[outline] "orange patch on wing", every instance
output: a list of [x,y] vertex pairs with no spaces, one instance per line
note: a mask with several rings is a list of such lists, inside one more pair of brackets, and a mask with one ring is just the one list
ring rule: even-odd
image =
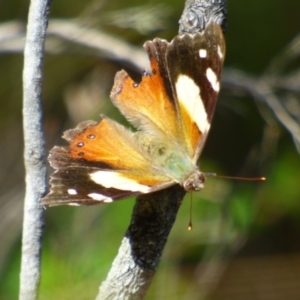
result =
[[151,58],[151,62],[152,74],[147,74],[143,75],[142,80],[139,84],[136,84],[125,71],[121,71],[116,74],[114,86],[111,93],[111,97],[113,102],[128,120],[143,130],[149,131],[153,131],[157,134],[161,133],[166,134],[176,141],[180,133],[178,126],[175,105],[168,96],[164,87],[165,84],[159,72],[158,64],[155,58]]
[[189,134],[186,137],[186,142],[185,140],[186,145],[188,148],[187,150],[191,157],[194,157],[195,153],[195,149],[196,149],[199,142],[202,137],[202,134],[199,129],[196,123],[192,119],[189,113],[182,104],[180,110],[181,113],[182,125],[183,127],[184,125],[184,132]]
[[156,173],[149,172],[149,174],[145,172],[145,169],[144,171],[137,173],[139,172],[121,172],[122,176],[124,176],[127,178],[134,180],[140,184],[145,185],[150,187],[153,186],[171,181],[171,179],[163,176],[160,176],[160,174]]
[[121,125],[107,118],[103,118],[100,122],[86,128],[79,134],[75,135],[70,142],[69,151],[71,157],[77,159],[84,158],[85,160],[97,162],[103,162],[115,168],[122,169],[143,168],[148,166],[149,162],[145,159],[143,155],[136,146],[132,134]]
[[69,148],[69,156],[74,159],[83,159],[95,163],[103,163],[110,167],[122,176],[136,181],[141,184],[151,186],[159,184],[163,182],[170,181],[170,178],[162,175],[153,167],[151,162],[146,153],[142,152],[137,144],[131,132],[127,130],[121,125],[107,118],[103,118],[100,122],[92,124],[82,129],[81,133],[75,134],[71,132],[67,135],[71,136]]

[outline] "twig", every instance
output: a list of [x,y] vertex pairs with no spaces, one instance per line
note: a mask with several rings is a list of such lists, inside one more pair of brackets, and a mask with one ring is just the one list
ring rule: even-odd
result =
[[240,71],[228,71],[223,74],[224,75],[223,79],[224,85],[222,86],[232,90],[237,89],[242,90],[250,95],[255,99],[267,105],[274,115],[277,120],[287,129],[292,136],[296,146],[299,153],[300,151],[300,126],[291,116],[285,108],[275,93],[272,84],[272,80],[270,81],[265,77],[258,78],[254,78]]
[[184,10],[180,19],[179,24],[179,34],[200,32],[204,30],[209,21],[213,21],[220,25],[225,32],[227,24],[227,0],[217,0],[213,1],[207,0],[186,0]]
[[[47,38],[46,51],[50,53],[57,54],[78,51],[78,46],[74,51],[74,47],[66,47],[66,42],[81,46],[80,54],[88,53],[90,55],[118,61],[122,61],[125,65],[137,70],[147,67],[148,63],[147,56],[143,50],[128,43],[105,33],[99,30],[84,27],[74,20],[50,19],[47,31]],[[22,22],[8,22],[0,24],[0,53],[22,52],[24,48],[25,29]]]
[[68,41],[81,45],[90,49],[94,49],[97,56],[104,56],[105,58],[124,61],[131,64],[137,69],[142,65],[147,66],[148,62],[145,53],[141,49],[131,45],[125,42],[120,42],[120,39],[112,37],[112,36],[100,31],[89,28],[85,28],[75,22],[66,22],[62,20],[54,20],[49,23],[48,34],[49,36],[54,35]]
[[46,157],[44,135],[42,124],[41,94],[42,88],[42,74],[43,58],[45,34],[47,26],[47,14],[49,2],[42,0],[32,0],[30,6],[28,19],[27,32],[24,55],[23,84],[23,116],[24,138],[24,157],[26,172],[26,191],[24,209],[22,248],[22,253],[19,300],[33,300],[37,299],[38,289],[40,278],[40,267],[41,239],[43,223],[43,210],[39,204],[39,200],[46,193]]

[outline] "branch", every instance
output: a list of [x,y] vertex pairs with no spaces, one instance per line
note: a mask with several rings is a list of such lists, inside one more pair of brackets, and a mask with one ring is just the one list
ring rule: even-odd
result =
[[180,26],[179,29],[179,34],[200,32],[204,30],[209,21],[213,21],[220,25],[223,29],[225,31],[227,23],[227,0],[218,0],[214,1],[208,0],[186,0],[185,7],[179,22]]
[[22,253],[19,300],[32,300],[37,299],[38,289],[40,278],[40,267],[41,241],[43,222],[43,208],[39,205],[39,201],[46,191],[46,156],[42,123],[41,95],[42,89],[42,73],[45,33],[47,25],[47,14],[49,3],[43,0],[32,0],[30,6],[28,19],[27,32],[24,55],[23,84],[23,116],[24,138],[24,157],[26,172],[26,191],[24,209],[22,248]]
[[101,285],[97,300],[120,299],[131,299],[133,300],[142,299],[151,283],[154,274],[159,262],[170,231],[174,223],[185,192],[180,186],[176,186],[154,193],[145,195],[138,198],[135,205],[130,225],[121,244],[118,254],[105,281]]

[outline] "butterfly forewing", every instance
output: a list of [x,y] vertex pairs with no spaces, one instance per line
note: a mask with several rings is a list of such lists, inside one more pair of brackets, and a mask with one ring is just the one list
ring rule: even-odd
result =
[[177,36],[172,42],[168,48],[167,58],[167,69],[169,73],[169,78],[171,82],[179,109],[177,110],[179,115],[178,120],[180,122],[185,141],[181,141],[188,147],[189,156],[193,157],[195,163],[198,159],[208,133],[214,112],[220,87],[221,74],[225,53],[225,43],[222,31],[219,25],[211,22],[204,32],[191,35],[187,34],[182,36]]

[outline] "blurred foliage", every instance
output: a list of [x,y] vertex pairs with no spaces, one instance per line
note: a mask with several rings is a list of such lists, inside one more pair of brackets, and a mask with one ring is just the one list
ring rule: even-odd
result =
[[[216,178],[208,178],[206,188],[198,194],[187,195],[170,236],[159,268],[146,299],[201,299],[209,294],[217,286],[224,269],[217,268],[217,275],[212,281],[215,285],[205,283],[213,265],[223,259],[235,256],[272,255],[276,253],[300,253],[299,233],[300,221],[300,159],[289,134],[279,123],[267,127],[265,116],[258,103],[248,96],[233,92],[227,91],[221,94],[210,135],[201,159],[201,170],[236,176],[267,176],[267,182],[241,182]],[[43,251],[42,276],[40,299],[91,299],[95,297],[99,285],[106,276],[129,222],[134,198],[112,204],[96,207],[60,207],[47,209]],[[0,299],[10,300],[17,298],[20,261],[20,250],[24,171],[22,160],[22,129],[21,125],[22,97],[22,53],[1,51],[0,62],[0,125],[1,138],[0,155],[0,234],[1,238],[0,257]],[[64,144],[60,137],[63,130],[74,127],[77,122],[87,119],[98,119],[98,114],[103,113],[118,120],[124,120],[109,102],[109,92],[112,86],[114,73],[125,66],[121,62],[100,58],[83,53],[70,51],[70,47],[66,46],[62,54],[46,54],[43,95],[47,144],[49,149],[55,144]],[[272,59],[299,33],[300,23],[299,15],[300,2],[292,0],[256,0],[244,2],[231,0],[229,4],[229,23],[226,36],[227,44],[226,66],[258,75],[262,74]],[[144,42],[157,36],[170,39],[177,34],[178,21],[184,6],[183,1],[167,0],[163,2],[155,0],[142,2],[137,0],[119,1],[94,0],[83,1],[52,1],[50,18],[75,19],[81,24],[106,32],[141,47]],[[1,6],[0,21],[26,20],[29,3],[3,0]],[[190,197],[193,197],[193,231],[186,232],[189,219]],[[299,70],[299,64],[291,66]],[[296,109],[300,106],[298,97]]]

